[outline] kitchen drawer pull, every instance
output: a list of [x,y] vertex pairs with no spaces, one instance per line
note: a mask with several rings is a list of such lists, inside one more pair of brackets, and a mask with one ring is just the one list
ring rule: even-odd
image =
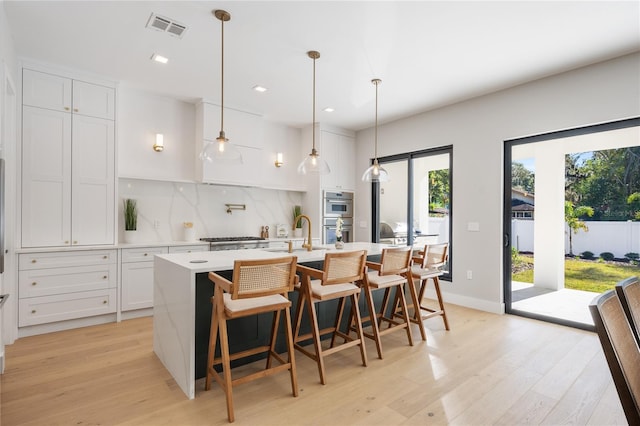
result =
[[103,259],[108,259],[108,257],[109,256],[105,255],[104,254]]
[[105,301],[104,299],[103,304],[107,304],[108,303],[106,299]]
[[102,279],[106,279],[109,277],[106,275],[102,277],[104,278]]
[[36,310],[34,309],[30,312],[33,314],[37,313],[36,312]]
[[78,244],[78,241],[74,240],[73,243],[74,244]]
[[31,263],[37,263],[37,260],[36,259],[32,259]]
[[74,112],[78,112],[79,110],[76,108],[74,108]]
[[69,244],[69,241],[67,240],[65,240],[64,244],[67,245]]
[[148,253],[144,253],[144,256],[148,256]]
[[37,284],[37,282],[32,282],[32,286],[36,286]]
[[66,111],[70,111],[70,107],[64,107],[65,112]]

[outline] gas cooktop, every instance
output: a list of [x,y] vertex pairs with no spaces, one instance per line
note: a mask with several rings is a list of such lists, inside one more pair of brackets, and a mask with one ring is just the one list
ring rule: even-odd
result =
[[200,238],[201,241],[210,242],[228,242],[249,241],[256,241],[265,240],[265,238],[259,237],[246,236],[243,236],[239,237],[214,237]]

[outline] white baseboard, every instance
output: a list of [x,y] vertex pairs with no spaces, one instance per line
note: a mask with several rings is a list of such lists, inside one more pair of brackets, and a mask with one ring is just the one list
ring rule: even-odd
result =
[[[454,293],[446,292],[442,291],[442,295],[444,302],[479,310],[497,314],[505,314],[505,308],[504,303],[495,302],[466,296]],[[430,282],[425,292],[425,297],[437,300],[436,294]],[[441,285],[441,291],[442,289],[442,283]]]

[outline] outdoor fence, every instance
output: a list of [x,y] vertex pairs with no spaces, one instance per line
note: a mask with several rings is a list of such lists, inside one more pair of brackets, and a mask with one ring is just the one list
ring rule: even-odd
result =
[[[623,222],[600,221],[598,222],[585,222],[589,228],[588,232],[581,230],[573,236],[573,253],[577,255],[586,251],[590,251],[597,257],[604,252],[612,252],[616,258],[622,258],[629,252],[640,253],[640,222],[627,221]],[[521,252],[534,252],[534,220],[527,220],[513,219],[511,224],[512,246],[517,248]],[[568,227],[565,226],[565,253],[569,253],[569,240]]]

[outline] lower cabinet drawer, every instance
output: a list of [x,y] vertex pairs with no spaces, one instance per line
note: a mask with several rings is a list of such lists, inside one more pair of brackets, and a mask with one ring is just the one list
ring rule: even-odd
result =
[[83,291],[102,290],[116,287],[117,280],[116,267],[115,263],[110,265],[98,265],[60,268],[51,268],[35,270],[27,270],[19,272],[19,298],[25,298],[56,295]]
[[98,315],[112,313],[116,313],[116,288],[111,289],[90,291],[58,295],[27,298],[19,300],[19,326],[21,327]]

